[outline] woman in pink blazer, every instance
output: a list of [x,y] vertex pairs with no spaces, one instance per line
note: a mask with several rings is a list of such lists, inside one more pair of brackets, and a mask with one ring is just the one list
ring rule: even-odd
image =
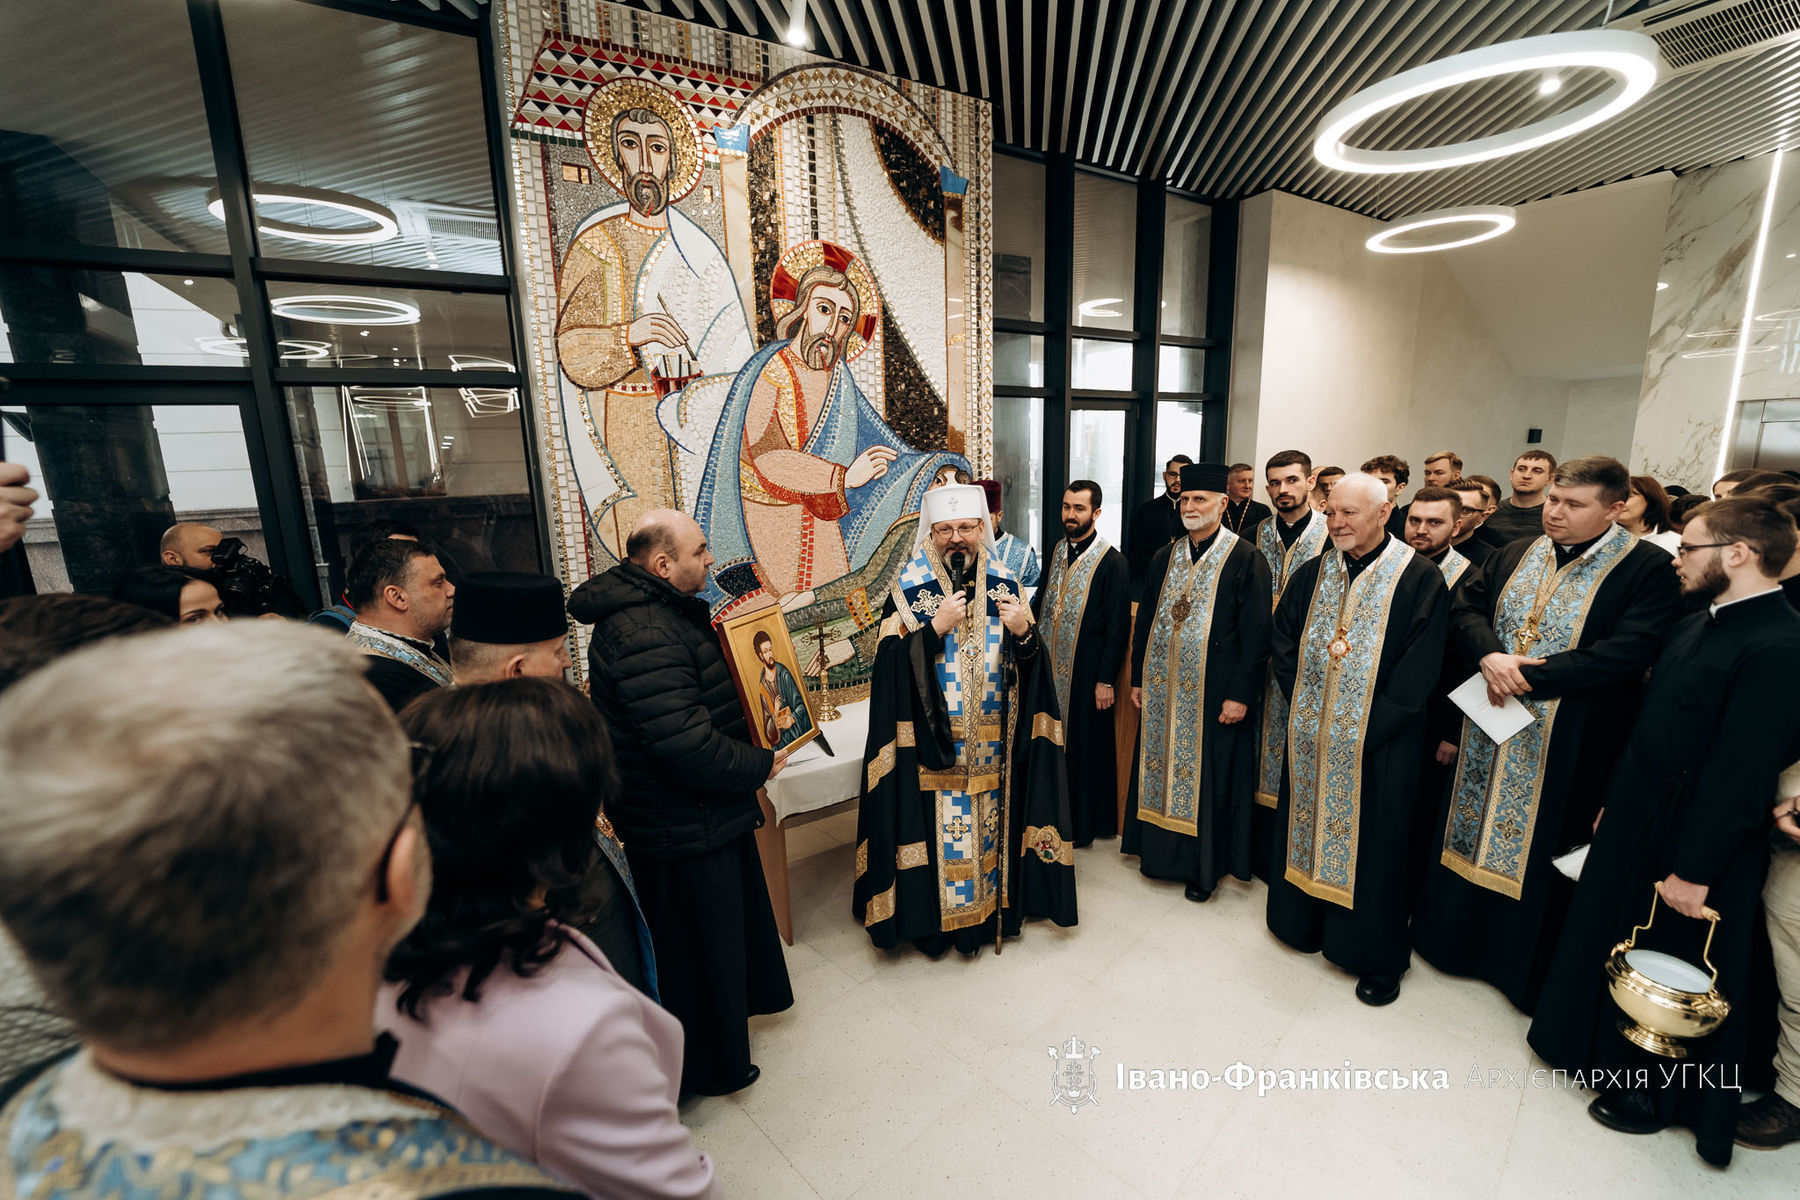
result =
[[521,679],[429,693],[407,707],[400,719],[429,760],[418,764],[414,791],[431,843],[434,878],[426,915],[391,957],[376,1019],[401,1042],[392,1075],[457,1107],[483,1133],[599,1198],[710,1197],[719,1194],[711,1161],[695,1148],[676,1110],[683,1046],[680,1022],[621,978],[594,943],[578,931],[601,908],[617,880],[605,867],[592,831],[616,785],[606,728],[588,700],[559,680]]

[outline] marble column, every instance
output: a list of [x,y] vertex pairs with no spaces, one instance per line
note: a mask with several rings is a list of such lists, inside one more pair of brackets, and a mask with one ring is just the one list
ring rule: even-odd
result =
[[[1633,472],[1649,474],[1661,481],[1705,493],[1713,478],[1737,364],[1739,340],[1770,174],[1771,156],[1766,155],[1680,176],[1672,190],[1659,282],[1667,285],[1656,298],[1631,459]],[[1800,230],[1800,157],[1789,155],[1777,193],[1776,226]],[[1800,271],[1773,269],[1766,260],[1757,312],[1800,304],[1800,298],[1780,299],[1795,289],[1780,281]],[[1768,338],[1773,325],[1755,322],[1745,378],[1783,357]],[[1768,259],[1793,269],[1772,237]],[[1758,388],[1778,385],[1765,379]]]

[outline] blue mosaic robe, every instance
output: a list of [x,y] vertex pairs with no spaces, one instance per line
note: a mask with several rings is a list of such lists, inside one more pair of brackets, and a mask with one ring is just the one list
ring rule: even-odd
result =
[[105,1075],[84,1051],[28,1081],[0,1112],[0,1194],[46,1200],[292,1200],[351,1195],[411,1200],[481,1189],[516,1189],[519,1196],[579,1195],[527,1161],[487,1140],[449,1108],[400,1092],[341,1084],[168,1092],[137,1087]]
[[[1285,835],[1279,872],[1270,879],[1267,918],[1271,931],[1298,950],[1317,951],[1353,975],[1396,976],[1404,972],[1411,956],[1407,937],[1409,853],[1426,706],[1438,679],[1448,620],[1448,595],[1439,568],[1390,536],[1349,583],[1346,556],[1334,549],[1298,568],[1275,612],[1272,659],[1277,684],[1290,699],[1289,765],[1277,813]],[[1339,629],[1346,626],[1341,658],[1330,652]]]
[[[849,508],[837,522],[852,573],[865,567],[893,525],[918,513],[924,493],[939,470],[948,465],[968,471],[968,461],[956,453],[917,450],[902,441],[856,383],[845,363],[833,367],[831,389],[811,422],[802,451],[847,466],[862,452],[880,444],[894,450],[897,455],[884,475],[843,493]],[[716,562],[700,595],[716,613],[727,603],[762,586],[756,572],[756,556],[744,518],[741,454],[751,393],[769,361],[791,343],[785,339],[765,346],[746,362],[733,381],[700,484],[693,515],[705,531]]]
[[934,956],[953,946],[967,955],[1019,931],[1024,916],[1045,916],[1066,927],[1077,922],[1062,725],[1036,632],[1016,641],[1000,622],[994,602],[1004,596],[1020,597],[1017,579],[985,550],[974,571],[979,583],[965,623],[940,638],[930,624],[945,594],[947,572],[929,544],[907,562],[885,604],[872,682],[870,722],[858,823],[853,911],[877,946],[890,947],[909,939]]

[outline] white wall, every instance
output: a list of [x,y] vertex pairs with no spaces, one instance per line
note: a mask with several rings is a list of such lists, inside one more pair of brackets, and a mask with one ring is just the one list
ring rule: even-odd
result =
[[1460,452],[1468,471],[1504,476],[1533,426],[1544,431],[1542,445],[1554,454],[1562,450],[1569,396],[1567,381],[1520,376],[1485,327],[1451,272],[1431,255],[1397,256],[1370,253],[1363,245],[1378,221],[1280,192],[1247,200],[1242,209],[1229,457],[1259,463],[1280,449],[1295,448],[1350,469],[1376,454],[1395,453],[1412,463],[1416,477],[1426,454],[1443,448]]
[[1567,416],[1559,459],[1591,454],[1605,454],[1629,464],[1637,416],[1641,379],[1637,374],[1618,378],[1577,381],[1569,385]]

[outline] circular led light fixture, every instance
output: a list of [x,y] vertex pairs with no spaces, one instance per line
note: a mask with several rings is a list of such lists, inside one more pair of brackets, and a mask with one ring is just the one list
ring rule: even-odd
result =
[[377,296],[327,295],[321,294],[275,298],[271,300],[271,308],[275,315],[292,320],[318,324],[341,325],[409,325],[419,323],[420,310],[413,304]]
[[[383,205],[343,192],[292,185],[262,185],[253,189],[253,199],[258,205],[289,204],[322,208],[365,218],[368,224],[343,228],[311,226],[282,221],[257,213],[257,228],[262,233],[291,240],[331,245],[354,245],[384,242],[398,236],[399,228],[395,214]],[[224,221],[224,202],[217,188],[208,192],[208,211],[220,221]]]
[[[1516,221],[1514,208],[1505,206],[1469,206],[1438,210],[1397,219],[1389,223],[1365,242],[1369,251],[1388,254],[1406,254],[1439,251],[1475,244],[1499,237],[1514,228]],[[1446,240],[1406,245],[1394,245],[1391,239],[1416,230],[1467,225],[1486,226],[1472,233],[1455,235]]]
[[[1323,165],[1347,172],[1374,174],[1406,173],[1463,165],[1515,154],[1566,138],[1609,120],[1640,100],[1656,82],[1663,62],[1653,40],[1641,34],[1619,30],[1581,30],[1524,38],[1473,50],[1413,68],[1358,92],[1332,109],[1321,122],[1314,143],[1314,155]],[[1544,119],[1497,134],[1448,145],[1396,151],[1375,151],[1347,145],[1348,136],[1359,126],[1410,101],[1463,84],[1516,73],[1566,70],[1591,67],[1612,73],[1616,81],[1596,98]]]
[[[282,361],[315,360],[331,357],[331,347],[328,343],[302,340],[281,340],[277,344],[283,351],[279,356]],[[207,353],[242,359],[248,359],[247,342],[243,337],[206,336],[194,339],[200,348]]]

